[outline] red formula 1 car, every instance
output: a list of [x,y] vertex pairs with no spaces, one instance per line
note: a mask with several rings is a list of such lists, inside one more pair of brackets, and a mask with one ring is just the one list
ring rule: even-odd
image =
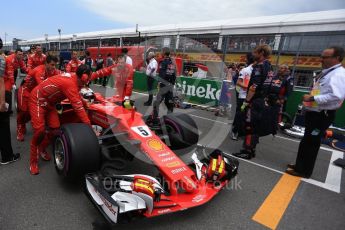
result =
[[[134,216],[151,217],[183,210],[204,204],[212,199],[220,190],[226,186],[237,173],[238,167],[238,161],[224,156],[220,150],[213,150],[197,145],[199,136],[195,122],[187,114],[170,114],[161,118],[161,125],[153,125],[132,107],[129,109],[117,103],[111,98],[104,99],[100,95],[96,95],[96,100],[89,98],[92,102],[88,108],[88,115],[94,127],[101,132],[98,137],[92,128],[77,121],[72,109],[68,103],[58,106],[61,113],[62,126],[60,135],[56,139],[54,145],[54,159],[57,172],[66,177],[76,177],[81,175],[85,176],[87,194],[106,218],[113,223],[117,223]],[[149,160],[150,164],[158,170],[159,175],[155,177],[151,175],[136,174],[126,175],[118,175],[107,169],[112,168],[117,172],[121,169],[119,162],[130,162],[134,158],[144,156]],[[182,160],[175,149],[187,148],[193,149],[190,161]]]

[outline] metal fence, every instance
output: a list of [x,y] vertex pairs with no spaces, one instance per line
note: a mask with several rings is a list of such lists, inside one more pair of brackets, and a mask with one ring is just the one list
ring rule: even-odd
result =
[[[146,51],[154,49],[159,53],[164,48],[170,48],[172,55],[183,58],[183,75],[191,75],[198,70],[198,63],[208,67],[207,78],[212,79],[221,79],[225,77],[226,66],[245,63],[245,59],[246,53],[251,52],[257,45],[264,44],[270,45],[273,51],[270,60],[275,70],[279,64],[286,64],[290,67],[291,72],[295,79],[295,86],[302,87],[309,87],[312,81],[313,72],[321,68],[321,64],[319,56],[323,49],[335,45],[345,47],[345,30],[338,32],[302,33],[289,34],[241,35],[198,34],[148,36],[144,34],[134,37],[108,38],[101,37],[87,40],[76,40],[68,42],[41,44],[53,51],[64,50],[75,50],[82,51],[90,47],[125,46],[144,46]],[[148,52],[144,52],[144,59]]]
[[225,76],[224,69],[225,66],[241,64],[245,62],[245,57],[246,53],[251,52],[257,45],[268,44],[272,49],[272,54],[270,60],[275,70],[281,64],[287,64],[290,68],[292,74],[295,80],[295,86],[308,88],[311,84],[314,71],[321,69],[321,61],[319,57],[323,49],[335,45],[345,47],[345,31],[334,33],[309,33],[287,34],[253,35],[220,36],[216,34],[197,35],[199,34],[153,37],[155,38],[145,37],[143,41],[139,44],[148,47],[155,47],[159,50],[165,47],[169,47],[174,53],[174,54],[183,58],[184,68],[183,73],[187,73],[191,69],[196,70],[195,64],[202,64],[208,66],[207,78],[214,79],[220,79]]

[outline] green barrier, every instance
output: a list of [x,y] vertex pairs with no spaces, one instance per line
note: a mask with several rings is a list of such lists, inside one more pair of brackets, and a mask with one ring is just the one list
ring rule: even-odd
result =
[[[217,81],[211,80],[193,78],[189,77],[184,77],[182,76],[177,78],[177,82],[176,83],[178,87],[182,88],[185,96],[185,101],[191,103],[213,106],[217,105],[218,100],[220,92],[221,83]],[[146,74],[138,72],[134,73],[134,90],[141,92],[147,92]],[[154,84],[154,88],[157,88],[157,83],[155,80]]]
[[[147,93],[147,77],[145,73],[137,72],[135,72],[133,78],[133,90],[137,91],[138,92]],[[157,81],[155,80],[153,84],[153,93],[156,94],[158,90],[157,89]]]
[[187,102],[204,105],[212,106],[216,106],[218,103],[219,98],[221,89],[221,82],[212,80],[200,79],[188,77],[179,77],[177,80],[177,86],[181,88],[182,88],[183,92],[184,93],[186,102]]
[[[308,91],[304,90],[294,90],[290,96],[289,96],[286,109],[288,113],[292,116],[296,113],[298,105],[301,104],[303,95],[306,94],[308,94]],[[340,127],[344,128],[345,126],[345,107],[344,105],[339,109],[337,110],[336,117],[334,124],[336,127]]]
[[336,116],[335,122],[335,126],[345,128],[345,107],[343,103],[343,106],[337,111]]
[[300,91],[296,90],[292,92],[287,101],[286,110],[286,112],[290,114],[293,117],[295,114],[298,108],[298,105],[301,104],[302,100],[302,96],[307,93],[309,92],[305,91]]
[[[145,73],[137,72],[135,72],[134,75],[133,84],[133,88],[135,91],[147,93],[147,77]],[[157,86],[157,82],[155,80],[154,84],[154,88],[158,87]]]

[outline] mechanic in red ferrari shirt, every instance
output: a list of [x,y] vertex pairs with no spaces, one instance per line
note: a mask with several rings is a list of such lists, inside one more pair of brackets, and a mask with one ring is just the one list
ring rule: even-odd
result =
[[40,65],[33,69],[29,71],[28,75],[25,78],[22,84],[18,89],[17,102],[18,107],[17,120],[17,141],[24,141],[24,136],[26,132],[26,124],[30,119],[30,115],[28,107],[29,97],[30,97],[30,93],[33,89],[47,78],[62,73],[56,69],[56,64],[58,63],[58,59],[56,56],[52,56],[48,55],[45,61],[45,64]]
[[8,100],[9,106],[9,111],[12,111],[12,90],[14,86],[15,88],[15,76],[14,76],[17,69],[20,68],[22,72],[27,72],[27,69],[23,59],[23,52],[19,47],[14,53],[6,57],[6,63],[4,77],[6,96],[10,99]]
[[126,57],[122,54],[118,56],[116,64],[109,67],[104,68],[92,74],[91,80],[97,79],[97,78],[111,75],[114,79],[115,93],[114,97],[115,101],[120,101],[129,100],[130,97],[132,93],[133,85],[133,67],[129,64],[126,63]]
[[66,67],[66,72],[71,73],[75,73],[77,70],[78,66],[79,66],[83,63],[78,59],[78,55],[77,51],[72,51],[72,58],[68,63]]
[[24,71],[27,72],[27,69],[23,60],[23,53],[22,49],[18,48],[19,49],[16,49],[15,53],[10,55],[6,57],[6,62],[4,78],[5,84],[5,90],[8,91],[12,91],[12,87],[13,87],[15,83],[14,80],[14,71],[19,68]]
[[46,59],[46,55],[42,53],[42,47],[40,45],[36,45],[34,54],[30,54],[28,58],[27,67],[28,71],[29,71],[40,65],[42,65],[44,64]]
[[[64,73],[48,78],[32,90],[29,101],[29,110],[30,112],[32,125],[34,132],[30,147],[30,170],[31,174],[36,175],[39,173],[38,162],[39,153],[43,152],[46,160],[50,160],[50,156],[45,149],[49,144],[54,132],[60,125],[58,114],[55,108],[56,104],[67,98],[70,102],[76,114],[83,123],[90,125],[90,121],[84,108],[82,100],[79,92],[80,88],[89,82],[91,78],[91,70],[85,65],[80,65],[75,73]],[[50,130],[46,135],[45,131],[46,123]]]

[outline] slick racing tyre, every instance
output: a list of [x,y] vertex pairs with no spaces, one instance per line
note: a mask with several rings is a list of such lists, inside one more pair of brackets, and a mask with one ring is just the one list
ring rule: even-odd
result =
[[163,117],[162,129],[165,127],[169,137],[170,145],[169,147],[173,150],[177,150],[187,148],[193,146],[197,144],[199,139],[199,135],[197,126],[195,122],[189,115],[181,113],[172,113]]
[[81,178],[84,174],[97,171],[100,167],[100,148],[97,137],[91,127],[85,124],[79,123],[74,123],[70,124],[66,124],[62,126],[60,134],[56,137],[54,145],[54,162],[57,172],[67,178],[73,179],[77,179]]

